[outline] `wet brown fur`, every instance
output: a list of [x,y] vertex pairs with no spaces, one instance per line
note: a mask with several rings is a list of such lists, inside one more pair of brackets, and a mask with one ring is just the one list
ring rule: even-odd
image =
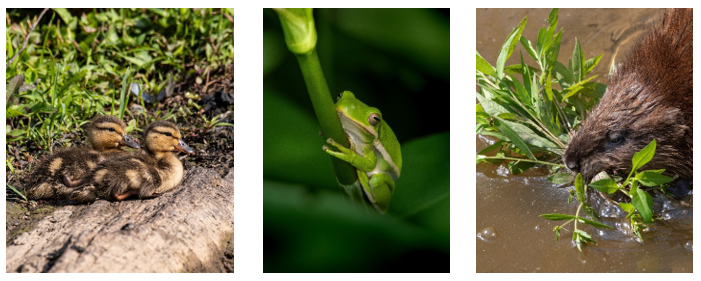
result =
[[666,11],[663,21],[649,33],[641,38],[633,48],[632,52],[624,62],[618,65],[610,78],[607,90],[598,105],[590,114],[568,144],[563,157],[564,164],[575,173],[579,172],[588,180],[600,171],[618,171],[629,173],[631,168],[631,161],[634,154],[656,139],[657,148],[653,159],[644,166],[643,170],[656,169],[666,169],[666,173],[688,179],[692,179],[693,129],[693,13],[691,9],[671,9]]

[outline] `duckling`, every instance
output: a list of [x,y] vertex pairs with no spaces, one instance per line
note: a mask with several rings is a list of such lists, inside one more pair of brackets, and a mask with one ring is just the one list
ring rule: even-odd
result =
[[126,126],[121,120],[113,116],[97,116],[86,127],[86,133],[91,147],[75,147],[54,153],[41,162],[30,175],[30,180],[25,191],[30,199],[57,199],[68,195],[77,186],[83,182],[84,177],[102,161],[109,158],[130,153],[120,148],[124,146],[140,149],[140,145],[135,142],[132,138],[125,134]]
[[179,129],[172,122],[164,121],[157,121],[149,125],[144,131],[144,145],[146,153],[123,156],[107,160],[99,164],[88,177],[89,182],[77,189],[71,194],[70,199],[77,202],[91,202],[100,198],[115,201],[120,201],[137,194],[141,199],[156,197],[172,189],[180,183],[184,173],[182,164],[176,156],[177,150],[189,154],[194,154],[194,150],[189,147],[182,139]]

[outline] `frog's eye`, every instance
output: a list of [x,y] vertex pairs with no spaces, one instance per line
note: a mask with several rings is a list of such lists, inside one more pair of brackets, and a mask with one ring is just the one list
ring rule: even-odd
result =
[[373,127],[379,124],[381,120],[381,116],[380,115],[376,113],[373,113],[369,115],[368,119],[368,123]]

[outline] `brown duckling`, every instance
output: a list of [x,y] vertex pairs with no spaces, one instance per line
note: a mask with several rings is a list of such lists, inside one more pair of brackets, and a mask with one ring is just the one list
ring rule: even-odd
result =
[[149,125],[144,132],[144,146],[147,153],[129,155],[110,159],[100,163],[88,177],[87,182],[71,194],[70,199],[79,202],[92,202],[98,198],[121,201],[133,195],[137,195],[141,198],[156,197],[172,189],[179,184],[183,176],[183,165],[176,156],[177,151],[194,155],[194,151],[183,141],[179,129],[173,123],[166,121],[157,121]]
[[103,160],[122,155],[126,155],[130,153],[120,148],[127,146],[140,149],[140,145],[135,142],[132,138],[125,134],[126,126],[121,120],[113,116],[97,116],[86,127],[86,134],[91,147],[75,147],[54,153],[41,162],[30,175],[30,181],[27,185],[26,193],[30,199],[37,199],[61,198],[71,193],[74,187],[82,183],[84,178]]

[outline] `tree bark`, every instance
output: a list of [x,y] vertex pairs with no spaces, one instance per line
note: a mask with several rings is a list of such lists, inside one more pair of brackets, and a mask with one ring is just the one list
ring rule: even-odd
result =
[[137,199],[115,202],[99,200],[89,205],[71,205],[60,208],[37,223],[34,228],[17,236],[6,248],[6,272],[233,272],[234,202],[234,171],[232,167],[223,178],[216,170],[196,167],[187,171],[180,186],[173,191],[153,199],[143,200]]

